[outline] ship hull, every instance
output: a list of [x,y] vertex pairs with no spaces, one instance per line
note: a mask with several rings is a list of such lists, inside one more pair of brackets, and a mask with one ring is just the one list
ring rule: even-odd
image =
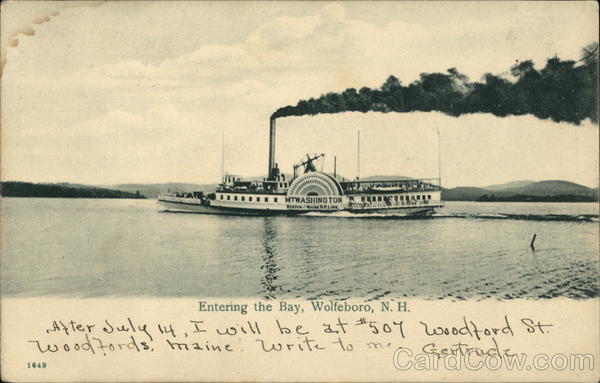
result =
[[435,208],[436,207],[429,206],[425,207],[415,207],[397,208],[377,209],[355,210],[347,210],[355,214],[372,214],[381,215],[408,216],[424,216],[432,214]]
[[179,202],[159,200],[158,203],[165,211],[203,214],[224,215],[253,216],[268,216],[279,215],[292,216],[319,213],[325,214],[348,213],[355,215],[369,215],[412,216],[427,216],[434,212],[435,206],[416,207],[394,208],[358,209],[346,209],[333,211],[329,210],[289,210],[255,209],[233,208],[219,206],[212,206],[202,205],[195,202]]
[[277,210],[259,209],[227,208],[229,207],[215,206],[209,206],[193,203],[179,202],[175,202],[159,200],[158,202],[160,206],[164,208],[165,211],[203,214],[222,215],[254,216],[285,215],[296,215],[301,212],[281,211]]

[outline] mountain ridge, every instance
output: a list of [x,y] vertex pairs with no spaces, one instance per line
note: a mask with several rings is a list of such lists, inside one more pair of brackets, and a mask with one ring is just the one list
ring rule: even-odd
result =
[[459,201],[475,201],[480,200],[490,201],[494,200],[499,201],[505,200],[518,201],[531,201],[536,199],[540,200],[557,201],[561,200],[568,201],[598,201],[598,188],[590,188],[573,182],[561,180],[545,180],[543,181],[515,181],[504,184],[492,185],[492,190],[488,187],[483,188],[473,187],[459,187],[447,189],[443,189],[443,199],[450,201],[454,200]]
[[495,184],[482,187],[480,188],[484,189],[496,191],[497,190],[502,190],[514,187],[522,187],[532,183],[535,183],[537,181],[525,180],[519,180],[515,181],[512,181],[500,184]]

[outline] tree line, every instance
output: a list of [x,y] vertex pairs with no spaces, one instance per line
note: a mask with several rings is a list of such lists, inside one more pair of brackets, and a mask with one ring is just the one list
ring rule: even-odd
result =
[[0,195],[7,197],[36,197],[59,198],[132,198],[136,199],[147,198],[138,192],[133,193],[117,190],[98,188],[88,188],[72,187],[54,184],[38,184],[23,182],[1,182]]

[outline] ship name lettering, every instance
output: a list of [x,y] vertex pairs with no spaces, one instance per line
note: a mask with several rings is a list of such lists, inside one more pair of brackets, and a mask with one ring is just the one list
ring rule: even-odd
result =
[[333,204],[342,202],[342,197],[322,196],[324,197],[315,196],[317,197],[311,196],[306,197],[302,196],[285,196],[285,203],[308,204]]

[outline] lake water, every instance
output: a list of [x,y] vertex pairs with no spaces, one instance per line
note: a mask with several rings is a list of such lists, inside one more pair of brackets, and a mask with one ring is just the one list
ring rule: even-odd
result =
[[[176,297],[234,297],[366,299],[416,297],[428,299],[494,299],[566,297],[575,298],[597,297],[599,276],[599,236],[598,203],[482,203],[450,202],[431,219],[404,219],[318,216],[304,217],[233,217],[162,212],[154,200],[2,198],[1,287],[3,296],[57,296],[80,297],[125,296]],[[537,236],[534,252],[528,247],[534,232]]]

